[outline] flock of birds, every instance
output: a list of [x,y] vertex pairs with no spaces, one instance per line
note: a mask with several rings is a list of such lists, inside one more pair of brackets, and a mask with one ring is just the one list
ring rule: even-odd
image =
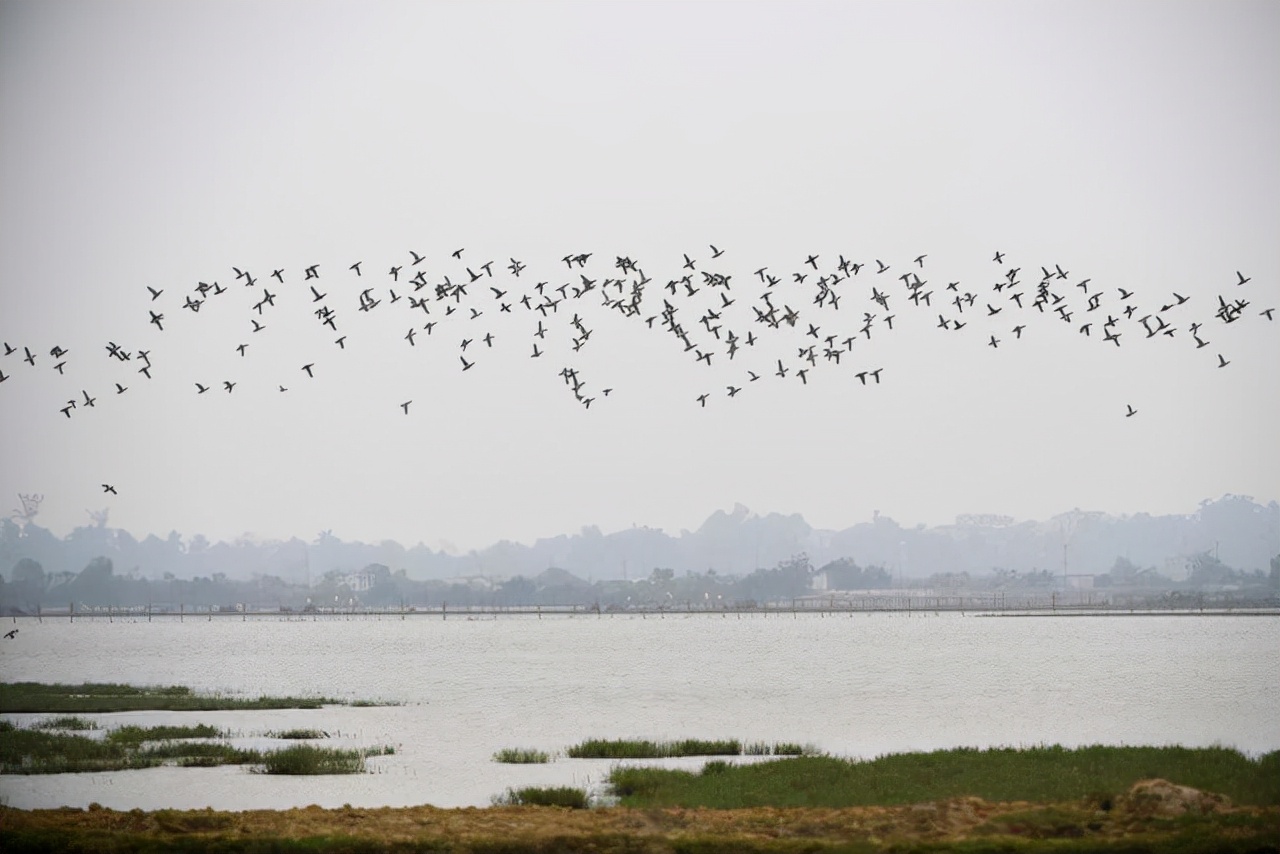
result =
[[[924,318],[942,335],[970,335],[991,348],[1009,348],[1049,323],[1064,324],[1083,342],[1118,348],[1145,341],[1174,339],[1207,353],[1220,369],[1231,365],[1220,338],[1238,323],[1274,320],[1274,308],[1252,306],[1249,277],[1237,271],[1209,306],[1175,292],[1141,294],[1072,274],[1057,264],[1023,268],[995,251],[988,280],[979,287],[935,278],[925,253],[901,264],[811,253],[787,270],[762,266],[744,275],[722,260],[725,251],[712,245],[696,255],[685,254],[675,274],[654,278],[638,260],[623,256],[603,260],[588,252],[566,254],[539,278],[520,260],[473,259],[461,248],[432,262],[414,250],[374,271],[360,261],[332,270],[315,263],[295,271],[279,268],[263,273],[232,266],[227,277],[198,282],[186,292],[148,285],[141,293],[147,340],[129,347],[110,339],[95,345],[123,372],[107,390],[78,389],[58,409],[69,419],[95,408],[101,395],[122,396],[163,368],[163,348],[219,305],[239,303],[241,333],[226,347],[249,365],[283,310],[305,312],[318,335],[291,375],[263,379],[248,369],[231,376],[189,378],[192,395],[234,394],[244,382],[268,382],[283,395],[296,383],[321,381],[329,364],[360,344],[358,317],[378,315],[380,335],[394,329],[407,356],[433,347],[454,353],[453,369],[464,373],[490,363],[497,354],[550,362],[575,402],[588,410],[610,396],[614,387],[593,388],[579,362],[590,358],[603,313],[635,324],[685,356],[690,370],[717,368],[719,383],[707,385],[690,403],[704,408],[714,399],[735,398],[763,380],[808,384],[819,371],[847,371],[851,382],[866,386],[886,381],[869,342],[894,333],[895,325]],[[49,349],[5,341],[0,359],[0,384],[19,371],[48,371],[66,378],[80,354],[56,344]],[[409,417],[413,394],[395,398],[394,407]],[[1132,418],[1138,411],[1130,404],[1122,415]]]

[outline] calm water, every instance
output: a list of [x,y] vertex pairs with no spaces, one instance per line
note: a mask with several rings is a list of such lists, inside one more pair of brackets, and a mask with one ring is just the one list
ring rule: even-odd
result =
[[199,690],[248,694],[307,694],[398,702],[400,706],[266,712],[138,713],[97,716],[110,723],[206,722],[229,729],[246,744],[264,744],[264,732],[298,725],[335,733],[331,745],[395,745],[396,755],[369,760],[372,773],[345,777],[285,778],[251,774],[243,768],[154,769],[103,774],[0,776],[0,802],[23,808],[99,803],[112,808],[247,808],[302,806],[484,805],[510,785],[598,785],[611,762],[562,759],[539,767],[491,763],[494,750],[516,746],[558,751],[587,737],[713,738],[810,743],[830,753],[857,757],[955,746],[1125,744],[1227,745],[1253,754],[1280,748],[1280,617],[991,618],[971,615],[859,614],[852,617],[707,616],[462,619],[160,621],[20,621],[17,639],[0,641],[0,673],[6,681],[117,681],[138,684],[184,684]]

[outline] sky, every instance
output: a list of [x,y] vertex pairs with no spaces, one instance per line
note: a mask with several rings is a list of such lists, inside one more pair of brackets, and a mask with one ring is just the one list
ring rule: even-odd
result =
[[968,512],[1039,520],[1075,508],[1116,513],[1185,513],[1225,493],[1280,499],[1280,318],[1261,313],[1280,304],[1280,6],[1266,2],[426,3],[2,2],[0,15],[0,339],[15,351],[0,357],[0,501],[42,494],[37,523],[62,535],[104,509],[113,528],[216,539],[334,536],[465,550],[598,528],[693,529],[718,509],[801,514],[816,528],[841,529],[884,513],[904,525],[945,524]]

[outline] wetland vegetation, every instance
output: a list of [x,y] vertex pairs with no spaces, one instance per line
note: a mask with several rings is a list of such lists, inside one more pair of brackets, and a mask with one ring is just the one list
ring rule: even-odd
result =
[[316,709],[328,705],[356,705],[347,701],[317,697],[247,697],[217,694],[199,694],[184,686],[136,686],[113,683],[86,683],[78,685],[15,682],[0,684],[0,713],[39,713],[80,714],[131,711],[182,711]]
[[551,754],[545,751],[527,748],[505,748],[493,753],[492,761],[507,764],[543,764],[551,761]]
[[1236,803],[1280,807],[1280,750],[1254,760],[1228,748],[1138,747],[1092,746],[1072,749],[1056,746],[1031,748],[963,749],[891,755],[864,762],[826,756],[806,756],[739,765],[720,760],[708,762],[698,771],[620,765],[611,771],[607,782],[625,806],[735,809],[747,807],[842,807],[909,804],[970,795],[992,801],[1054,802],[1090,798],[1104,804],[1143,779],[1158,778],[1225,795]]
[[[809,755],[739,765],[713,758],[697,772],[619,765],[608,778],[618,805],[602,808],[581,788],[566,786],[508,788],[488,810],[448,810],[429,807],[218,812],[211,810],[111,811],[92,804],[88,810],[16,810],[0,807],[0,848],[6,851],[76,850],[446,852],[549,851],[636,852],[861,852],[1056,852],[1276,854],[1280,847],[1280,751],[1253,758],[1225,748],[1058,746],[1023,749],[965,749],[885,756],[865,762]],[[18,731],[44,738],[71,738],[128,752],[128,744],[176,749],[182,739],[150,742],[144,732],[97,739],[31,729]],[[298,765],[287,773],[336,773],[310,770],[338,761],[337,752],[296,744],[276,755]],[[354,750],[341,759],[357,770],[364,756]],[[187,744],[217,747],[205,739]],[[6,722],[6,737],[17,730]]]
[[645,759],[702,756],[741,755],[742,745],[738,739],[713,740],[687,739],[676,741],[658,741],[635,739],[622,739],[610,740],[592,738],[566,749],[566,755],[571,758],[608,759]]

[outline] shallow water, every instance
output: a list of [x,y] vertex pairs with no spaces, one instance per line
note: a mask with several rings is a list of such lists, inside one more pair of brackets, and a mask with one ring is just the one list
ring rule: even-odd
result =
[[[613,762],[559,759],[547,765],[500,765],[489,760],[502,747],[533,747],[555,752],[588,737],[711,738],[810,743],[829,753],[858,757],[957,746],[1123,744],[1227,745],[1253,754],[1280,748],[1279,619],[1274,617],[1002,618],[952,614],[857,614],[853,616],[605,616],[471,620],[452,618],[184,620],[21,620],[18,638],[0,643],[0,665],[5,681],[177,683],[201,690],[253,695],[304,694],[399,703],[387,707],[252,712],[136,713],[94,716],[107,724],[208,723],[230,730],[239,742],[262,747],[266,731],[297,727],[324,729],[335,746],[393,744],[396,755],[370,758],[368,775],[290,778],[254,774],[243,768],[166,768],[95,774],[0,777],[0,802],[24,808],[100,803],[111,808],[278,808],[291,806],[484,805],[509,786],[598,784]],[[698,759],[662,763],[699,767]]]

